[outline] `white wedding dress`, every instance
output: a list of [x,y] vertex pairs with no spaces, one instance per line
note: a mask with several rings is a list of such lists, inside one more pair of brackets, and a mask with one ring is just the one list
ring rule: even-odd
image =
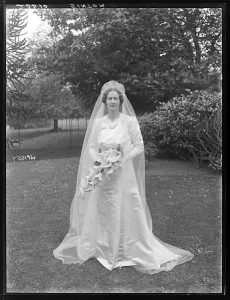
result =
[[[60,245],[54,251],[54,256],[66,264],[75,263],[82,263],[93,256],[105,267],[110,270],[117,267],[132,266],[139,271],[151,274],[163,271],[168,271],[177,265],[186,262],[193,258],[193,254],[189,252],[165,243],[160,240],[152,233],[151,226],[147,221],[146,214],[139,191],[133,165],[135,159],[144,149],[143,141],[138,122],[135,118],[120,113],[118,122],[115,128],[111,129],[109,125],[107,115],[97,120],[97,125],[94,129],[97,136],[96,143],[92,143],[89,150],[93,159],[96,159],[101,143],[108,144],[113,143],[120,144],[124,155],[128,158],[123,167],[109,175],[110,179],[106,178],[92,191],[85,194],[86,208],[82,214],[78,211],[72,210],[72,223],[69,231]],[[74,216],[78,214],[82,219],[82,224],[80,229],[76,229]]]

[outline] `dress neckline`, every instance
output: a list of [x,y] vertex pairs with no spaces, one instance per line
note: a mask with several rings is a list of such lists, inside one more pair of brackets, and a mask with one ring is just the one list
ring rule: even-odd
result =
[[[118,119],[117,117],[113,122],[112,122],[111,121],[109,117],[108,118],[108,113],[107,116],[107,123],[109,128],[111,129],[115,129],[117,126],[119,122],[121,115],[121,113],[119,113]],[[115,123],[115,125],[113,126],[110,125],[112,124],[110,123]]]

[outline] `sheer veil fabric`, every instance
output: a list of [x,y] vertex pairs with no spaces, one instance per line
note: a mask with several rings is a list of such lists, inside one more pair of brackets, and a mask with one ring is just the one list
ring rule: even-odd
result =
[[[132,106],[125,93],[124,85],[112,80],[103,85],[100,95],[96,102],[88,124],[83,144],[79,163],[75,193],[70,210],[70,228],[60,245],[53,251],[54,257],[61,260],[65,264],[80,264],[92,257],[96,258],[103,266],[110,270],[117,267],[132,266],[139,271],[152,274],[162,271],[169,271],[177,265],[193,259],[193,254],[187,251],[163,242],[152,233],[152,221],[145,194],[145,166],[144,145],[138,122]],[[90,164],[96,160],[101,143],[117,143],[121,145],[122,154],[126,159],[121,168],[106,178],[90,192],[81,194],[80,190],[81,180],[88,174]],[[112,129],[108,126],[108,117],[105,104],[101,101],[104,94],[110,87],[120,91],[124,100],[120,108],[120,113],[116,127]]]

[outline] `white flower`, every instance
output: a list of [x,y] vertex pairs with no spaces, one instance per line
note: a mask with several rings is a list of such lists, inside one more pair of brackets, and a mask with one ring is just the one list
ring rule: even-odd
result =
[[102,177],[102,173],[100,172],[99,171],[97,175],[95,175],[95,179],[96,178],[101,181],[103,181]]
[[111,162],[117,162],[119,159],[121,155],[121,152],[116,149],[109,149],[106,153],[106,159]]
[[114,172],[114,168],[111,164],[110,168],[107,169],[109,170],[105,173],[109,175],[110,174]]
[[111,174],[121,166],[121,162],[119,160],[121,156],[121,152],[114,148],[110,148],[102,153],[99,153],[98,156],[97,160],[89,166],[89,175],[85,176],[86,177],[81,180],[80,186],[80,190],[81,194],[84,194],[84,192],[92,191],[95,186],[101,181],[103,181],[103,174],[110,180],[111,178],[107,175]]

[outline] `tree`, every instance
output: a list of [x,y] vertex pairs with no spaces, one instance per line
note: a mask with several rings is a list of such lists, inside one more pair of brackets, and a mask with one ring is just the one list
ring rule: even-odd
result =
[[53,130],[58,132],[58,118],[76,117],[80,117],[83,113],[82,109],[80,105],[80,101],[73,95],[68,85],[63,85],[60,77],[56,74],[46,75],[41,73],[40,76],[32,80],[31,83],[27,87],[26,93],[30,100],[28,103],[27,112],[30,116],[37,117],[41,117],[50,118],[54,120],[54,126]]
[[49,22],[54,30],[49,34],[57,39],[52,48],[48,47],[37,51],[43,51],[44,64],[40,64],[40,69],[59,72],[65,81],[70,82],[74,93],[82,96],[86,107],[92,107],[103,83],[111,79],[118,80],[125,84],[128,96],[131,100],[136,111],[141,112],[155,109],[159,102],[164,102],[176,95],[183,93],[187,89],[202,89],[212,86],[218,86],[220,80],[221,56],[221,8],[207,8],[203,9],[193,8],[170,9],[166,8],[104,8],[95,10],[90,9],[62,10],[57,9],[38,12],[41,17]]
[[6,113],[9,118],[19,118],[23,106],[27,98],[23,93],[25,88],[25,82],[29,68],[26,59],[26,55],[28,52],[28,45],[26,39],[22,37],[26,34],[24,31],[27,25],[27,11],[22,9],[7,9],[6,44],[6,77],[7,81],[6,92]]

